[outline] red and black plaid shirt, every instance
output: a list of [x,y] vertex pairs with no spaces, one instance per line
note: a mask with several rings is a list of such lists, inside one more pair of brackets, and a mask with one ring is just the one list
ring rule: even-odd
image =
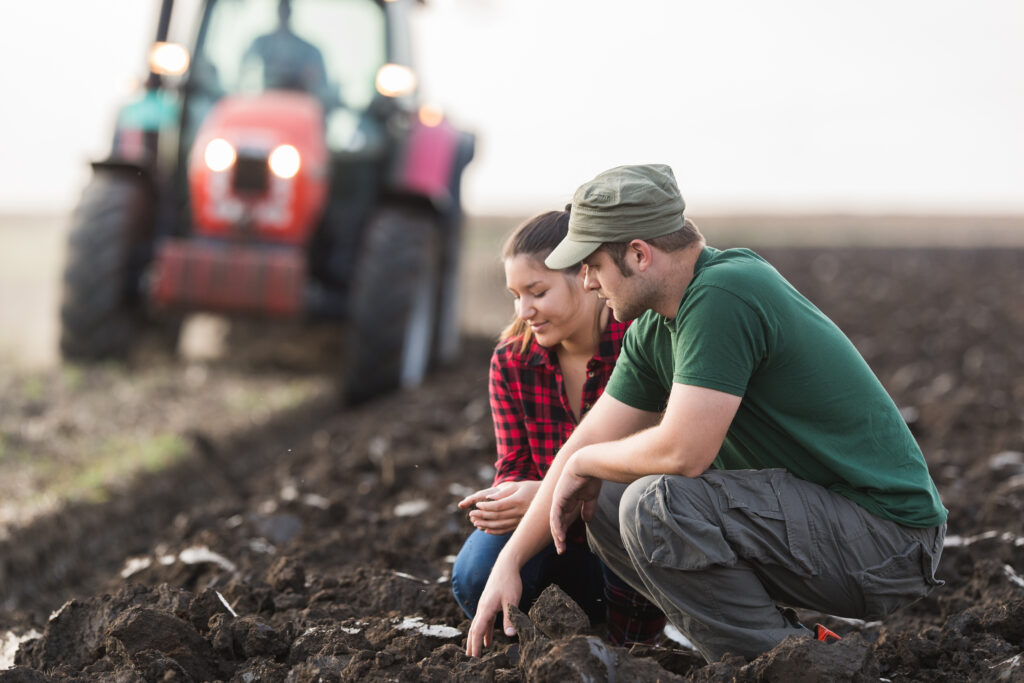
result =
[[[513,338],[497,348],[492,355],[489,380],[491,410],[495,428],[498,454],[494,482],[542,479],[558,451],[577,425],[566,394],[563,375],[554,351],[541,346],[533,339],[525,350],[520,353],[521,339]],[[657,641],[665,624],[665,618],[659,609],[616,577],[605,586],[609,640],[618,646]],[[623,337],[629,325],[610,317],[595,354],[588,362],[580,413],[585,414],[603,392],[621,348]],[[584,543],[583,524],[578,520],[569,530],[569,541]]]
[[[558,451],[571,434],[577,424],[566,394],[563,375],[554,350],[543,347],[534,339],[520,354],[521,338],[514,338],[500,345],[491,357],[489,386],[491,411],[495,429],[498,455],[494,482],[542,479]],[[602,335],[595,355],[588,361],[580,412],[585,414],[603,392],[617,358],[628,323],[622,323],[610,317],[608,326]]]

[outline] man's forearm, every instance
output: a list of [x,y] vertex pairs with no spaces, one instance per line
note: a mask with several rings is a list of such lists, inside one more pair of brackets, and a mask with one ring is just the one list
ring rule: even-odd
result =
[[577,474],[620,483],[629,483],[648,474],[673,474],[674,464],[670,455],[660,452],[655,430],[656,426],[625,438],[615,441],[592,444],[580,449],[575,458],[574,470]]
[[700,387],[674,383],[664,418],[657,424],[636,430],[613,441],[602,440],[579,450],[574,458],[573,469],[577,474],[626,484],[649,474],[664,474],[697,477],[710,467],[721,448],[729,427],[741,401],[741,397]]
[[576,456],[575,471],[580,474],[608,481],[627,483],[651,474],[666,474],[696,477],[706,470],[713,458],[708,459],[705,455],[690,453],[685,444],[671,443],[665,437],[665,433],[658,425],[619,440],[592,444],[580,449]]
[[516,562],[516,566],[520,568],[552,540],[550,518],[553,495],[557,482],[570,458],[579,451],[595,444],[616,440],[641,431],[657,423],[661,415],[631,408],[617,401],[606,393],[601,396],[559,451],[546,474],[538,491],[517,528],[500,554]]
[[519,569],[552,541],[549,517],[553,491],[567,459],[586,443],[578,429],[566,442],[557,454],[542,481],[540,487],[519,524],[499,555],[514,563]]

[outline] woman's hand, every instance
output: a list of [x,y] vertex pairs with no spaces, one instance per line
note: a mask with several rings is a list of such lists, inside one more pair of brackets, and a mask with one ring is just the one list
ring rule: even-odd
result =
[[540,487],[541,481],[507,481],[490,488],[478,491],[461,500],[458,505],[461,509],[476,508],[469,511],[469,518],[475,527],[487,533],[499,535],[512,532],[519,523]]
[[[507,636],[513,636],[515,631],[509,615],[509,606],[518,605],[522,595],[522,585],[520,573],[511,561],[500,556],[491,571],[489,578],[478,602],[477,609],[467,637],[466,654],[473,657],[478,657],[482,654],[483,648],[491,645],[493,638],[493,629],[495,618],[501,613],[503,630]],[[520,483],[540,483],[538,482],[516,482]]]

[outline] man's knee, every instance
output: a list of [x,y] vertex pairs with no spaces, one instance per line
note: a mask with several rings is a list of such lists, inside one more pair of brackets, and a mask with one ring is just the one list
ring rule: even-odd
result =
[[728,546],[713,512],[709,509],[710,501],[706,483],[702,479],[679,476],[662,475],[644,478],[633,483],[623,494],[620,509],[620,526],[622,542],[633,562],[653,562],[680,569],[697,570],[716,563],[727,563],[736,557]]
[[630,539],[636,540],[639,529],[651,515],[657,514],[656,507],[651,505],[652,496],[648,494],[665,475],[649,475],[633,482],[625,488],[622,494],[618,508],[618,524],[622,541],[626,545]]
[[619,483],[605,481],[602,485],[597,501],[593,518],[587,522],[588,532],[602,538],[610,536],[617,536],[618,512],[619,500],[625,485]]

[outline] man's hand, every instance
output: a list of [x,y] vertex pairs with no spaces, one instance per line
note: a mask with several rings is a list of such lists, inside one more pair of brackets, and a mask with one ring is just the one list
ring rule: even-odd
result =
[[519,572],[511,562],[505,561],[500,557],[493,567],[486,585],[478,603],[476,612],[467,637],[466,655],[474,657],[480,656],[483,648],[491,645],[494,620],[500,611],[503,616],[503,631],[508,636],[515,635],[515,630],[509,617],[509,605],[518,605],[522,595],[522,584]]
[[541,481],[508,481],[491,488],[480,490],[466,497],[458,503],[459,508],[464,509],[476,507],[469,512],[469,518],[475,527],[490,534],[504,534],[513,531],[521,520],[540,487]]
[[601,480],[590,476],[579,473],[579,454],[582,449],[569,458],[556,484],[550,509],[550,527],[556,549],[559,554],[563,553],[566,547],[566,532],[575,519],[581,515],[585,522],[593,518],[597,500],[601,487]]

